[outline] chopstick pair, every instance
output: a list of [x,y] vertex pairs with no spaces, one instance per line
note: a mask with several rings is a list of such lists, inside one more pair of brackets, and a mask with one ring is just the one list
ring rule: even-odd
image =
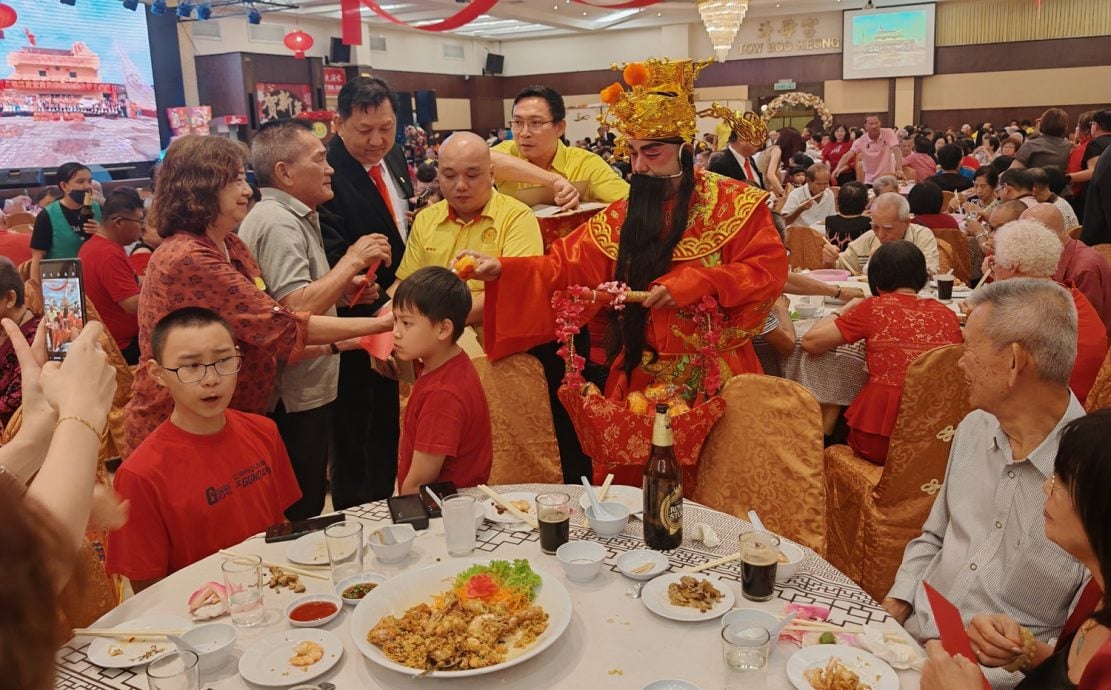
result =
[[522,522],[526,523],[533,529],[538,529],[538,525],[537,521],[518,510],[509,503],[503,499],[500,495],[485,484],[481,484],[476,487],[485,494],[498,505]]
[[[268,567],[275,567],[279,568],[285,572],[307,577],[325,580],[330,580],[330,575],[312,571],[284,564],[263,560],[259,564]],[[228,550],[219,550],[219,555],[234,559],[245,559],[247,556]]]
[[797,619],[783,629],[800,632],[823,632],[846,633],[857,633],[864,632],[865,628],[861,626],[841,626],[834,624],[820,621],[800,620]]
[[686,573],[695,573],[710,569],[739,559],[741,554],[737,552],[702,564],[697,566],[691,566],[683,569],[681,572]]
[[603,483],[597,495],[597,499],[599,503],[604,501],[614,478],[614,473],[609,473],[605,478]]
[[76,636],[105,637],[125,639],[133,637],[135,641],[151,639],[165,639],[169,636],[179,636],[184,634],[185,630],[147,629],[109,629],[87,628],[74,628],[72,633]]

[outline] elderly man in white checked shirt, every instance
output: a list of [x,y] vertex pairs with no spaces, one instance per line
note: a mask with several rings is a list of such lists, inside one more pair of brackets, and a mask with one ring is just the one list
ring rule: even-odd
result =
[[[958,425],[943,485],[920,536],[908,544],[894,584],[882,605],[919,641],[939,636],[921,582],[928,582],[960,609],[966,625],[975,613],[987,612],[1008,614],[1045,642],[1058,634],[1087,572],[1081,564],[1044,536],[1044,483],[1052,476],[1060,428],[1085,412],[1067,386],[1076,350],[1077,317],[1070,293],[1055,283],[1030,279],[1011,279],[980,288],[968,301],[974,306],[965,330],[966,350],[959,365],[969,381],[972,412]],[[983,669],[995,690],[1012,688],[1023,676],[1000,669]]]

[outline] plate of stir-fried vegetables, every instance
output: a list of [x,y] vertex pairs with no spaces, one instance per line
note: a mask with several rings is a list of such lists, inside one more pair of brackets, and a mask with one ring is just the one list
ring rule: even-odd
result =
[[352,636],[361,652],[373,662],[396,671],[414,673],[433,669],[435,677],[456,677],[477,675],[506,668],[537,655],[557,640],[570,622],[572,603],[567,590],[556,577],[533,569],[526,559],[445,563],[398,576],[374,588],[357,606],[351,620]]

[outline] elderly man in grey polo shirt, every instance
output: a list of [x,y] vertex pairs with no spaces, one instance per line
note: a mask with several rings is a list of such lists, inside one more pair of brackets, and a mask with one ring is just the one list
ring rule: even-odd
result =
[[[1076,352],[1077,316],[1070,292],[1050,281],[1017,277],[981,288],[968,300],[974,305],[965,330],[966,350],[959,365],[970,384],[970,402],[973,409],[957,427],[942,488],[919,537],[909,542],[894,584],[882,605],[919,640],[939,637],[922,584],[927,582],[959,607],[966,625],[976,613],[1003,613],[1013,618],[1043,642],[1056,636],[1066,620],[1070,606],[1086,575],[1084,566],[1044,536],[1044,486],[1053,475],[1059,432],[1068,422],[1084,415],[1084,409],[1067,387]],[[994,690],[1012,688],[1023,676],[994,667],[984,671]]]
[[[280,120],[266,123],[253,138],[251,162],[261,188],[262,200],[256,204],[241,224],[239,234],[257,258],[268,293],[283,306],[296,311],[335,316],[337,303],[347,305],[365,281],[364,273],[373,262],[392,260],[388,240],[381,234],[366,235],[351,245],[336,266],[330,269],[324,249],[316,207],[332,198],[331,179],[333,171],[326,159],[325,147],[303,120]],[[332,403],[336,400],[339,372],[339,350],[359,347],[357,340],[308,349],[299,361],[283,363],[278,375],[272,413],[288,452],[303,496],[285,512],[288,519],[303,519],[320,514],[324,504],[332,418]],[[363,291],[358,303],[372,303],[379,295],[373,284]]]

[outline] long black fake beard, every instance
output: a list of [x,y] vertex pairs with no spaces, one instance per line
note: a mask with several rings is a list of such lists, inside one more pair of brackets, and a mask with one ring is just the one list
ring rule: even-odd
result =
[[[650,283],[669,271],[674,249],[684,233],[689,215],[689,205],[694,189],[694,157],[689,147],[683,147],[680,157],[682,176],[670,225],[665,232],[663,207],[670,179],[634,174],[630,186],[626,218],[620,233],[615,279],[627,284],[631,290],[648,290]],[[657,352],[646,345],[645,327],[649,311],[638,304],[628,304],[622,312],[617,312],[611,321],[607,346],[607,357],[610,364],[624,350],[623,370],[628,378],[641,362],[646,349],[650,351],[652,361],[656,359]]]

